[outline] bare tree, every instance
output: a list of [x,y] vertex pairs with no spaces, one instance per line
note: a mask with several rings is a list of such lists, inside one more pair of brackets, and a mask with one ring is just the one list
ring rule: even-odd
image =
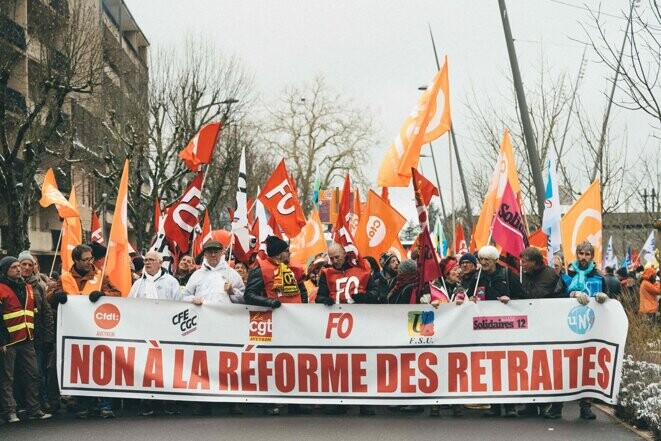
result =
[[[52,9],[48,7],[29,16],[29,41],[23,41],[25,48],[33,48],[39,55],[39,62],[30,64],[22,53],[11,47],[2,46],[0,57],[0,180],[1,198],[7,208],[7,221],[10,234],[7,238],[7,251],[13,254],[29,247],[28,230],[28,221],[39,195],[39,185],[35,179],[39,169],[47,158],[62,158],[73,155],[75,146],[66,135],[70,128],[69,119],[63,112],[68,97],[90,95],[99,82],[102,65],[102,50],[97,11],[82,1],[73,1],[68,8]],[[8,84],[13,75],[27,75],[18,71],[24,67],[28,63],[29,81],[29,99],[23,109],[15,107],[15,103],[8,99]],[[8,8],[13,2],[4,0],[1,7]]]
[[351,175],[353,185],[366,185],[367,179],[363,173],[369,158],[367,153],[375,143],[372,121],[369,111],[357,106],[351,101],[336,93],[327,86],[322,76],[318,76],[310,82],[300,87],[291,86],[285,89],[276,105],[268,110],[270,116],[264,136],[267,148],[283,156],[300,192],[299,198],[305,211],[309,212],[312,206],[311,198],[316,173],[319,172],[322,187],[326,188],[334,183],[338,186],[348,171]]

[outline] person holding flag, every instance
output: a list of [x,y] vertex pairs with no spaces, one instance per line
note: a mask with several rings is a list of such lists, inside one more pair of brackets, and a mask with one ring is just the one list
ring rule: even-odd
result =
[[661,287],[657,275],[656,269],[652,266],[650,266],[643,272],[641,277],[640,292],[639,313],[647,317],[652,327],[656,327],[657,321],[657,313],[659,309],[659,301],[661,294]]

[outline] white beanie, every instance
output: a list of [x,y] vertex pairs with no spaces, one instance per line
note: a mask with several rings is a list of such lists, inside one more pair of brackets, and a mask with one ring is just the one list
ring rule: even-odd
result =
[[34,263],[38,262],[36,260],[28,250],[24,250],[26,251],[22,251],[18,256],[18,261],[21,262],[25,260],[29,259],[33,261],[33,263]]

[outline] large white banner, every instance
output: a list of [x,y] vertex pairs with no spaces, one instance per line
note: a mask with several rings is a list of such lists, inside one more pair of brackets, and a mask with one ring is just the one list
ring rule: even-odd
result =
[[445,304],[436,309],[426,305],[285,305],[274,311],[245,305],[199,306],[187,303],[103,297],[93,304],[84,296],[73,296],[58,309],[58,372],[62,394],[204,401],[277,402],[371,404],[506,403],[567,401],[589,396],[615,404],[620,382],[620,374],[628,323],[620,303],[614,300],[582,306],[572,299],[467,303],[463,305]]

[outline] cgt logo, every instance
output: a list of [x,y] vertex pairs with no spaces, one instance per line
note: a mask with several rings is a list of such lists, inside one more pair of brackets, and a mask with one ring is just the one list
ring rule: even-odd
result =
[[250,321],[249,328],[249,341],[266,342],[272,341],[272,311],[249,311],[250,316],[249,317]]
[[589,306],[581,305],[572,309],[568,314],[567,321],[569,327],[575,334],[583,335],[590,331],[594,324],[595,320],[595,313]]
[[430,337],[434,336],[434,311],[408,311],[408,334],[412,337],[409,341],[410,344],[428,344],[433,343],[433,339]]
[[107,330],[113,329],[119,323],[121,316],[119,309],[114,304],[110,303],[104,303],[96,308],[94,315],[94,320],[97,326],[102,329]]

